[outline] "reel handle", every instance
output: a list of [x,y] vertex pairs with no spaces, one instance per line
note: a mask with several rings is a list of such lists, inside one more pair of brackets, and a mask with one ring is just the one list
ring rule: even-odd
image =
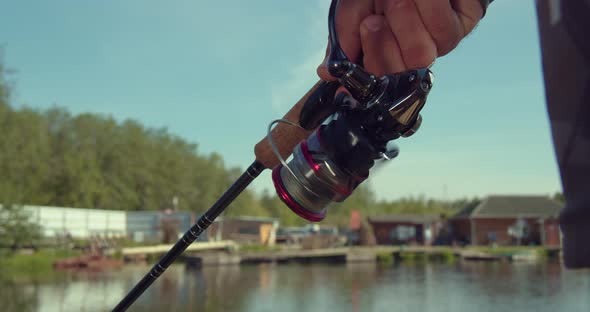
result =
[[[305,131],[296,127],[290,126],[286,124],[278,124],[273,129],[271,133],[274,142],[281,156],[285,159],[293,152],[295,146],[310,135],[314,129],[307,130]],[[280,162],[275,155],[266,137],[264,137],[260,142],[256,144],[255,149],[256,160],[264,165],[266,168],[271,169],[280,164]],[[300,113],[307,99],[324,83],[320,80],[284,115],[283,119],[299,124]]]

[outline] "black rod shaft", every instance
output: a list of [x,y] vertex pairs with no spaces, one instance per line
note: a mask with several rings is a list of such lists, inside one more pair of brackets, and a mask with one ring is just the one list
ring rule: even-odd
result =
[[186,249],[226,208],[265,168],[263,164],[255,160],[246,170],[222,196],[217,200],[210,209],[205,212],[199,219],[152,268],[119,303],[112,311],[117,312],[126,311],[143,293]]

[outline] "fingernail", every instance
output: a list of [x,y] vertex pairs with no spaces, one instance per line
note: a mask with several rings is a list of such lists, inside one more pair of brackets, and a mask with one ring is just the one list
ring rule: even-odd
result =
[[365,27],[366,26],[368,30],[375,32],[380,31],[383,25],[383,21],[379,18],[368,18],[365,23]]

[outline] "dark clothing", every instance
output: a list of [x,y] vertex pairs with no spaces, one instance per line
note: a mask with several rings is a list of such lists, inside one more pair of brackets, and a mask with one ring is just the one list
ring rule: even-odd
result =
[[590,0],[572,0],[568,1],[552,0],[538,0],[537,5],[539,31],[542,53],[542,60],[546,93],[547,109],[550,120],[556,158],[558,163],[566,205],[561,214],[560,220],[563,237],[563,253],[566,267],[571,268],[590,267],[590,60],[590,38],[587,33],[590,28]]
[[[558,164],[566,204],[560,215],[560,225],[563,236],[563,252],[566,268],[583,268],[590,267],[590,100],[590,38],[587,33],[590,28],[590,0],[537,0],[536,5],[538,20],[547,107],[547,111],[550,119],[555,154]],[[487,1],[481,2],[485,6]]]

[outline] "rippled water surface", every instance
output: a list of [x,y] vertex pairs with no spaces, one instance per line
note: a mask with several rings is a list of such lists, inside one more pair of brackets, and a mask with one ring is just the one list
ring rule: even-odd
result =
[[[129,311],[394,311],[454,311],[458,312],[511,311],[590,311],[590,271],[567,271],[558,264],[458,263],[452,264],[404,264],[385,267],[373,264],[307,264],[230,266],[205,268],[191,271],[180,264],[172,266],[134,305]],[[0,290],[0,311],[109,311],[147,270],[147,266],[127,266],[118,271],[99,273],[73,273],[37,282],[4,278]]]

